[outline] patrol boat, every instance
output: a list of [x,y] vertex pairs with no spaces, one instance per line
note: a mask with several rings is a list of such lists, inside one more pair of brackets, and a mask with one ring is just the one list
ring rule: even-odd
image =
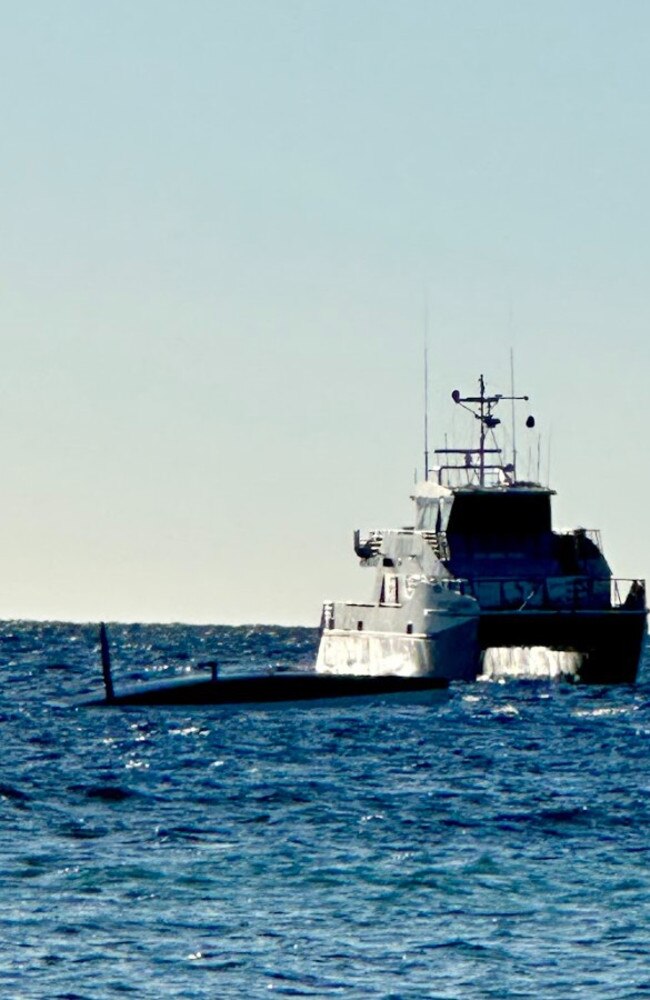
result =
[[[354,532],[354,547],[362,566],[375,568],[374,592],[369,602],[326,602],[323,607],[317,673],[422,676],[459,680],[504,676],[559,676],[590,683],[634,683],[646,633],[646,581],[615,579],[603,552],[599,532],[580,528],[567,532],[553,531],[551,516],[552,489],[537,482],[517,480],[515,447],[512,462],[506,463],[494,432],[501,422],[494,412],[501,402],[529,399],[525,396],[488,395],[482,374],[477,395],[463,397],[457,389],[451,394],[454,403],[470,411],[479,423],[479,447],[436,449],[440,464],[430,470],[425,442],[425,479],[414,490],[415,518],[413,527]],[[528,417],[526,425],[533,428],[535,419]]]

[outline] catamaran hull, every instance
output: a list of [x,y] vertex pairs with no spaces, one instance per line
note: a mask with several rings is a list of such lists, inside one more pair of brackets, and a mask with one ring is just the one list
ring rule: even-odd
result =
[[[371,676],[436,677],[448,680],[476,680],[487,664],[485,652],[495,653],[500,669],[485,670],[485,675],[505,677],[542,676],[545,671],[528,673],[521,665],[518,657],[507,655],[507,651],[547,650],[571,654],[560,662],[559,676],[565,676],[581,683],[604,684],[635,682],[647,632],[645,610],[634,611],[611,610],[563,612],[483,612],[477,619],[455,624],[433,635],[363,630],[323,629],[315,671],[321,674]],[[555,676],[550,667],[547,676]]]
[[551,650],[576,653],[577,659],[573,676],[576,681],[595,684],[634,683],[647,633],[645,608],[635,610],[615,609],[604,611],[594,610],[514,612],[482,612],[479,625],[479,642],[482,649],[544,647]]
[[390,675],[405,677],[433,677],[449,680],[475,680],[480,669],[480,652],[477,641],[477,620],[470,620],[447,628],[434,635],[397,633],[386,631],[350,631],[342,629],[326,629],[322,633],[316,666],[316,673],[327,674],[378,676]]

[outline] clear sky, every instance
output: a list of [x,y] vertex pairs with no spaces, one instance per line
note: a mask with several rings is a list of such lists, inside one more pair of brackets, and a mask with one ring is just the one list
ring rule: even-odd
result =
[[545,469],[549,453],[557,526],[600,527],[615,573],[650,577],[648,430],[650,414],[650,3],[592,0],[181,0],[1,0],[0,5],[0,409],[2,544],[0,616],[93,620],[318,623],[322,599],[368,596],[372,574],[358,568],[351,544],[352,529],[408,524],[414,468],[422,465],[422,354],[424,303],[429,299],[432,439],[461,434],[450,391],[473,391],[480,371],[494,391],[509,390],[509,349],[514,347],[518,391],[531,393]]

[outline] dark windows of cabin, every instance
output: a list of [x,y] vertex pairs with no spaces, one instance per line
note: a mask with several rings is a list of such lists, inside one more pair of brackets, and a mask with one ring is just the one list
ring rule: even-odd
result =
[[447,530],[448,536],[461,536],[479,538],[493,538],[497,537],[512,538],[545,534],[551,532],[551,517],[550,498],[547,494],[517,495],[499,494],[493,495],[479,493],[471,495],[457,495],[454,499]]

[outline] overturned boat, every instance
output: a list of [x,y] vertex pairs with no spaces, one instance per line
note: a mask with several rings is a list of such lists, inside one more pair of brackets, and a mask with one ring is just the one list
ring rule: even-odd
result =
[[446,679],[429,675],[408,677],[384,675],[373,676],[320,675],[312,671],[294,671],[224,676],[220,674],[217,661],[208,661],[212,671],[208,677],[196,674],[145,684],[117,692],[113,683],[112,662],[106,626],[100,623],[99,638],[105,695],[83,703],[90,707],[201,706],[209,705],[262,707],[294,705],[307,706],[367,702],[374,703],[387,701],[409,704],[431,703],[448,688]]
[[[506,463],[494,432],[501,422],[494,414],[499,402],[529,399],[525,396],[488,395],[482,374],[477,395],[464,397],[455,389],[452,400],[472,413],[479,425],[478,447],[436,449],[439,464],[430,470],[425,442],[425,479],[414,490],[415,522],[413,527],[374,530],[364,537],[356,530],[353,544],[362,566],[375,568],[374,590],[370,602],[328,602],[323,605],[321,638],[315,671],[319,674],[429,676],[453,680],[473,680],[481,676],[556,675],[592,683],[634,683],[646,633],[646,581],[615,579],[604,555],[599,532],[580,528],[567,532],[553,531],[551,515],[552,489],[537,482],[517,480],[515,445],[511,461]],[[533,417],[528,417],[526,427],[534,427]]]

